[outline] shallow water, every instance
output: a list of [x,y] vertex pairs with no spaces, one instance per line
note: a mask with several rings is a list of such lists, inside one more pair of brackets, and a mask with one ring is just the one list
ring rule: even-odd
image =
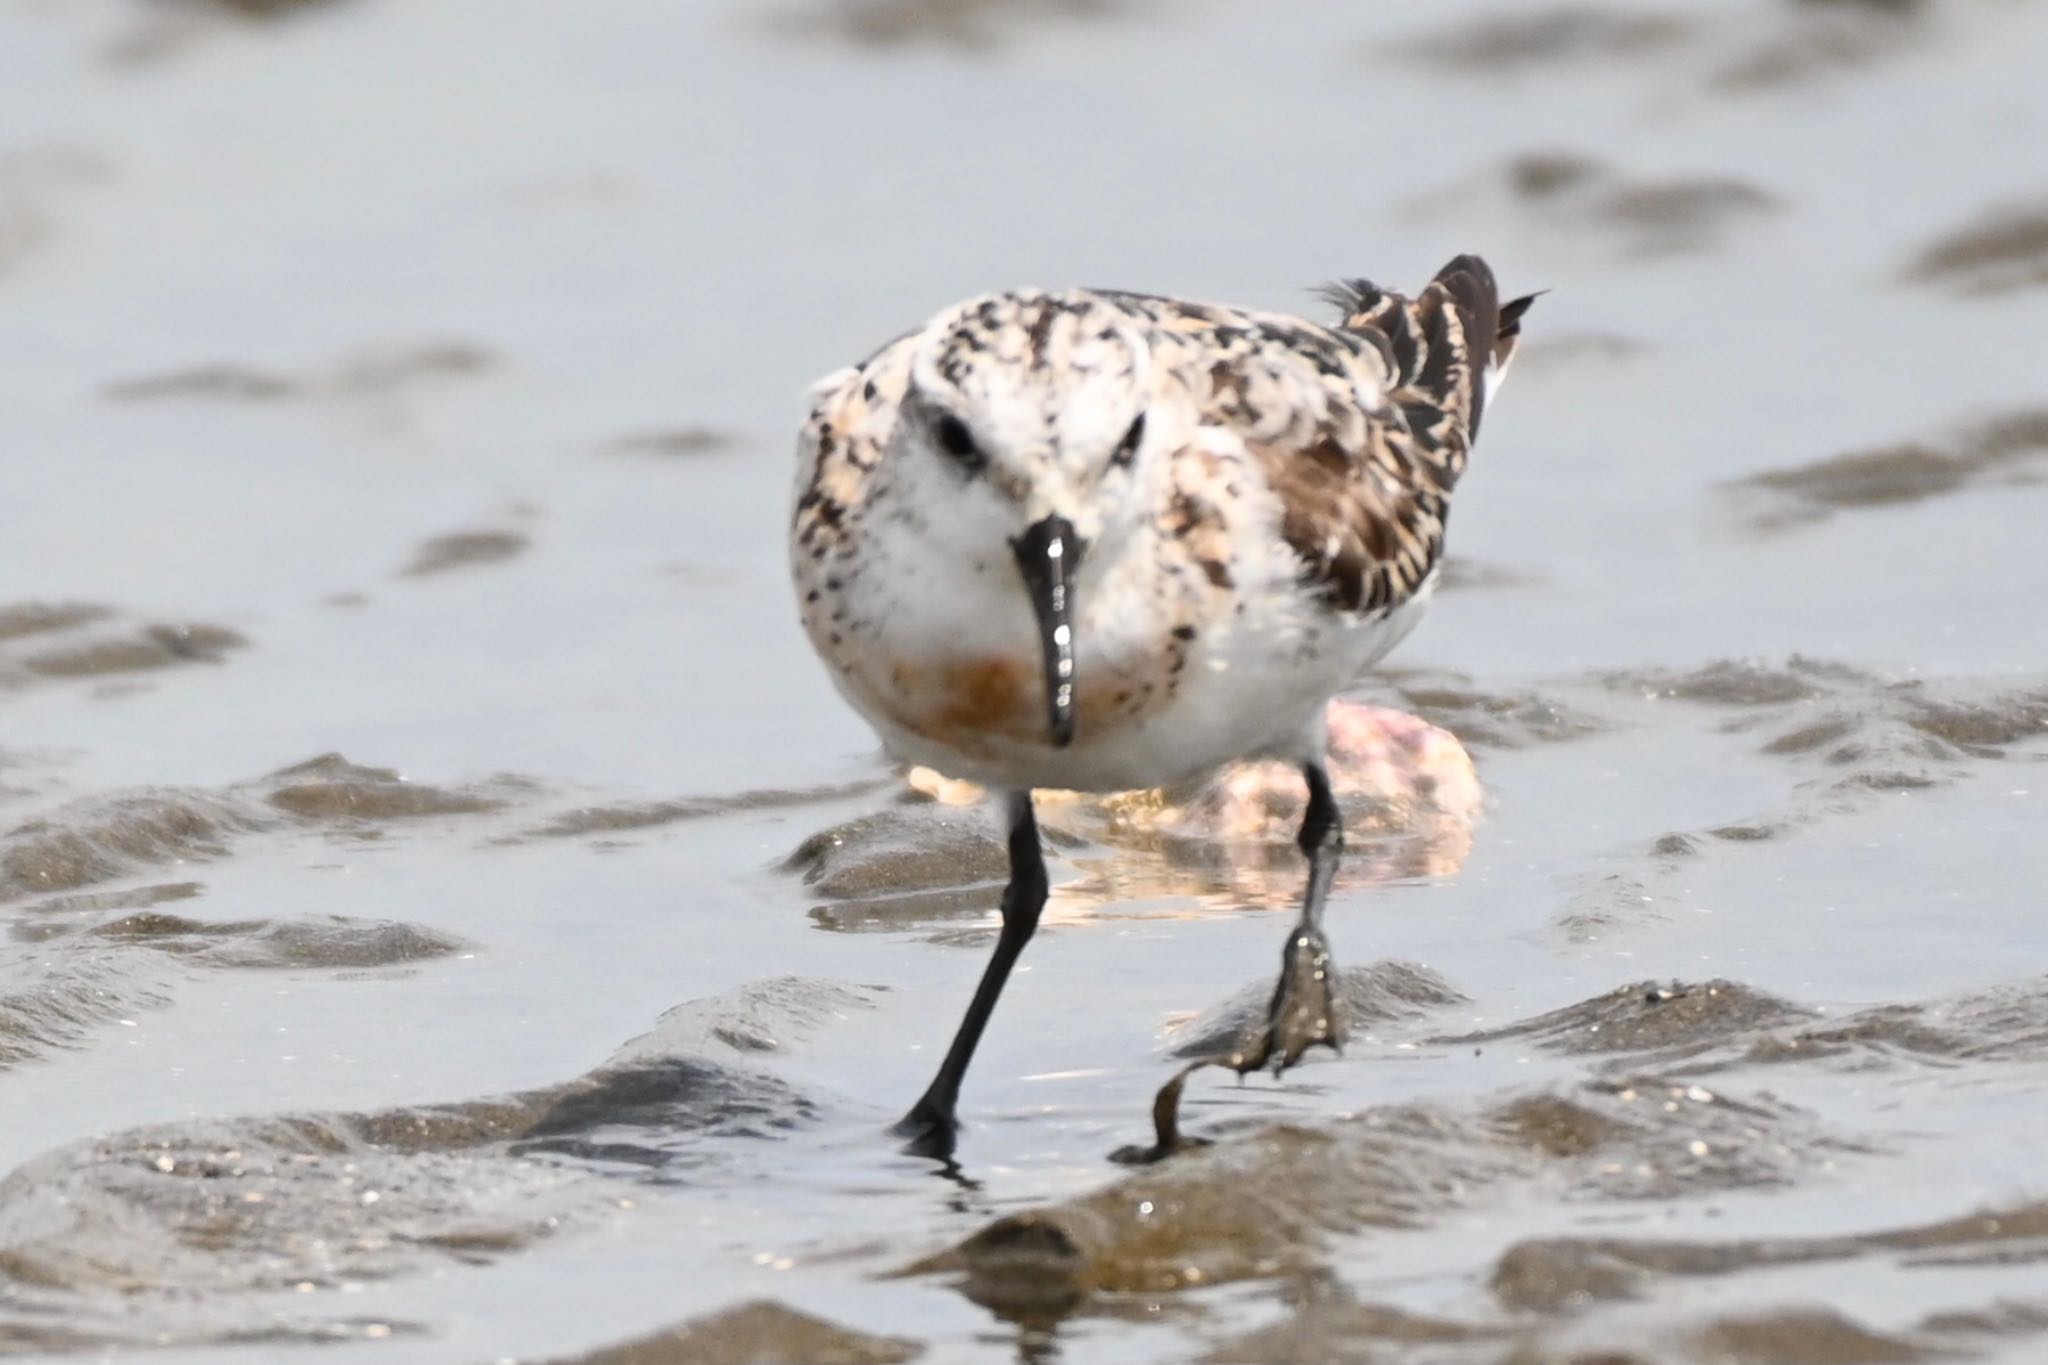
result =
[[[2037,1358],[2047,1347],[2048,930],[2041,928],[2048,405],[2040,375],[2048,6],[2012,1],[1376,9],[909,0],[566,10],[532,1],[0,0],[0,1172],[0,1355],[334,1360],[1831,1361]],[[912,801],[811,660],[789,610],[780,533],[801,386],[953,297],[1002,283],[1104,283],[1290,308],[1338,273],[1410,284],[1462,249],[1484,250],[1509,288],[1552,286],[1459,501],[1452,591],[1364,696],[1447,726],[1477,760],[1483,819],[1384,818],[1358,841],[1331,920],[1354,1036],[1281,1081],[1191,1078],[1181,1121],[1213,1146],[1135,1173],[1106,1158],[1149,1137],[1153,1091],[1267,989],[1294,882],[1285,854],[1172,840],[1078,809],[1061,825],[1054,903],[975,1064],[958,1179],[897,1154],[880,1131],[924,1082],[991,941],[999,852],[985,814]]]

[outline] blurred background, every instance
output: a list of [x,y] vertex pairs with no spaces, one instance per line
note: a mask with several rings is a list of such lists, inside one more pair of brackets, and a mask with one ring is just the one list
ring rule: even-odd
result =
[[[0,936],[0,1354],[151,1348],[198,1360],[341,1342],[348,1359],[559,1358],[666,1331],[641,1359],[1474,1359],[2033,1359],[2043,1297],[2011,1270],[1915,1271],[1877,1241],[1806,1273],[1725,1274],[1704,1290],[1640,1266],[1645,1307],[1575,1318],[1600,1292],[1515,1293],[1507,1251],[1588,1227],[1725,1238],[1897,1232],[2032,1197],[2042,1106],[2039,901],[2048,401],[2037,356],[2048,315],[2048,6],[2021,0],[1674,0],[1627,4],[1233,5],[1202,0],[807,0],[567,7],[530,0],[0,0]],[[1404,1104],[1480,1144],[1420,1181],[1480,1191],[1384,1217],[1312,1218],[1262,1262],[1089,1270],[1092,1297],[992,1315],[949,1269],[884,1278],[1010,1211],[1111,1191],[1110,1147],[1139,1137],[1171,1027],[1264,974],[1281,922],[1085,839],[1062,854],[1070,915],[1033,952],[976,1068],[973,1190],[929,1178],[874,1135],[918,1085],[977,968],[994,901],[974,821],[884,833],[927,860],[840,878],[781,867],[807,836],[894,811],[894,777],[812,660],[791,615],[782,538],[803,389],[959,296],[1008,285],[1104,285],[1314,313],[1314,286],[1343,274],[1412,289],[1457,251],[1484,253],[1509,293],[1548,287],[1457,506],[1448,591],[1368,698],[1425,715],[1473,750],[1488,811],[1451,862],[1390,858],[1338,907],[1340,959],[1419,961],[1440,975],[1336,1065],[1217,1101],[1211,1117],[1318,1122]],[[1720,1131],[1575,1127],[1549,1175],[1475,1156],[1531,1093],[1606,1105],[1640,1075],[1700,1088],[1705,1056],[1756,1093],[1749,1167],[1704,1161]],[[1743,1005],[1674,1053],[1591,1061],[1539,1027],[1527,1043],[1444,1044],[1669,978],[1737,983]],[[1864,1009],[1914,1026],[1863,1051],[1786,1032]],[[661,1019],[654,1037],[663,1083],[606,1090],[604,1058]],[[1800,1047],[1834,1064],[1748,1076],[1758,1055]],[[329,1161],[354,1166],[310,1195],[291,1173]],[[1410,1339],[1375,1304],[1457,1329]],[[1691,1176],[1621,1189],[1606,1165]]]

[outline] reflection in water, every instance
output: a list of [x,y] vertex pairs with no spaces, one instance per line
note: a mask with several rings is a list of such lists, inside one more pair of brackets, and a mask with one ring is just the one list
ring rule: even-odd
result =
[[[1079,841],[1084,847],[1071,856],[1082,877],[1056,886],[1046,909],[1051,921],[1079,918],[1130,900],[1180,901],[1178,906],[1146,906],[1146,917],[1202,917],[1221,909],[1290,907],[1299,901],[1307,872],[1295,843],[1307,797],[1298,769],[1284,762],[1240,762],[1189,788],[1097,795],[1067,792],[1039,793],[1040,820],[1054,842]],[[1453,873],[1468,854],[1483,799],[1475,768],[1457,737],[1412,715],[1341,699],[1329,707],[1329,770],[1333,788],[1346,814],[1347,851],[1335,885],[1349,889]],[[980,802],[981,789],[919,767],[907,775],[911,788],[952,807]]]

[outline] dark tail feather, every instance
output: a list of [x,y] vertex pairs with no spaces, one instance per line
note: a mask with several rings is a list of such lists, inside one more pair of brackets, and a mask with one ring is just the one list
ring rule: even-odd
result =
[[1550,291],[1540,290],[1517,298],[1501,306],[1499,312],[1500,324],[1497,335],[1502,339],[1511,340],[1519,336],[1521,319],[1538,297]]
[[1540,290],[1517,298],[1501,306],[1499,313],[1499,323],[1492,355],[1492,367],[1496,374],[1494,383],[1498,383],[1499,375],[1504,372],[1514,352],[1521,333],[1521,320],[1535,300],[1549,290]]
[[1466,427],[1471,440],[1477,437],[1487,396],[1489,374],[1503,322],[1494,274],[1482,258],[1473,254],[1460,254],[1438,271],[1431,284],[1440,287],[1455,305],[1462,331],[1463,353],[1469,373],[1469,405]]
[[1490,267],[1477,255],[1461,254],[1445,265],[1432,281],[1445,287],[1466,319],[1466,340],[1473,354],[1480,356],[1489,355],[1502,322],[1496,281]]

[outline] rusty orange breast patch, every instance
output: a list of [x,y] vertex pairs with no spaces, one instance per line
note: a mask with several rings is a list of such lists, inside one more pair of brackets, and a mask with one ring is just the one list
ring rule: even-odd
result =
[[[1026,654],[984,654],[928,661],[897,661],[886,669],[885,686],[864,688],[897,724],[923,738],[969,754],[982,754],[991,739],[1009,744],[1050,741],[1041,659]],[[1078,661],[1076,683],[1077,730],[1082,742],[1156,708],[1169,698],[1168,669],[1135,669],[1096,663],[1092,669],[1086,660]]]

